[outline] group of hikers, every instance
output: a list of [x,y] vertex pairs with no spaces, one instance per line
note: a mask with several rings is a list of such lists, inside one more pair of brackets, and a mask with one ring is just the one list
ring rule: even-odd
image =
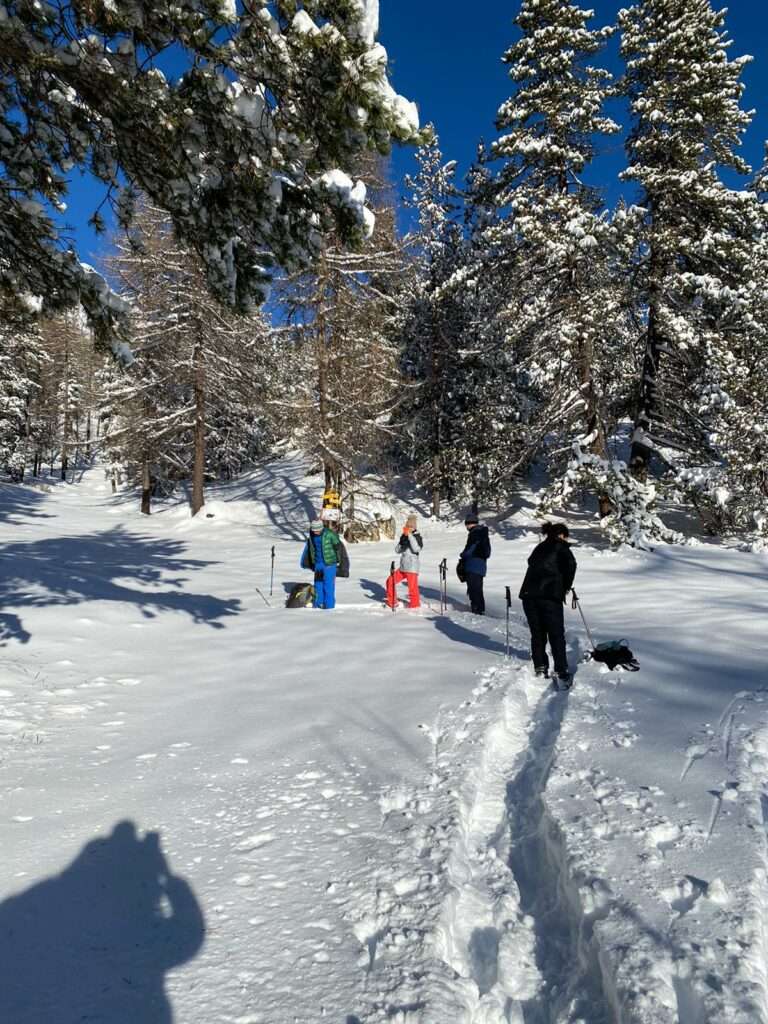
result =
[[[572,589],[576,571],[576,562],[568,542],[569,531],[565,524],[547,522],[542,525],[543,539],[530,554],[526,573],[519,594],[531,634],[531,652],[536,675],[549,675],[550,668],[547,643],[551,650],[555,675],[562,688],[570,687],[572,679],[567,660],[563,608],[567,593]],[[302,554],[301,566],[314,572],[314,608],[335,608],[335,583],[337,576],[349,576],[349,565],[346,549],[331,520],[314,519],[310,525],[310,532]],[[469,514],[464,520],[468,538],[457,563],[457,577],[466,585],[471,611],[477,615],[485,615],[484,585],[491,548],[488,527],[481,523],[476,514]],[[408,590],[408,609],[420,608],[419,579],[421,553],[424,547],[416,515],[408,515],[395,549],[400,558],[398,567],[394,562],[386,584],[386,604],[393,609],[397,605],[396,586],[406,582]]]

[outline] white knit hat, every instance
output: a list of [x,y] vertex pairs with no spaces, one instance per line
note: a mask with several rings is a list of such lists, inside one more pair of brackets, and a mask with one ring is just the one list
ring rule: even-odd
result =
[[310,524],[310,528],[311,532],[316,533],[320,533],[324,528],[322,521],[318,519],[314,519]]

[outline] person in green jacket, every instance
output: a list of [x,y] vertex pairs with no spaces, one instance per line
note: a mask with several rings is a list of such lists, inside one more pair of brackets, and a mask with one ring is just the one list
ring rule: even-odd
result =
[[337,570],[340,558],[339,550],[341,543],[339,536],[320,520],[316,518],[310,525],[310,532],[301,560],[302,567],[313,570],[315,575],[314,587],[315,593],[313,604],[315,608],[333,609],[335,605],[335,586]]

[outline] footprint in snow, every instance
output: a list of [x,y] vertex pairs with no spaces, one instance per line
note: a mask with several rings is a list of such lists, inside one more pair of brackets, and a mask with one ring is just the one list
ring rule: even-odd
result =
[[663,821],[649,829],[646,836],[648,844],[655,848],[663,857],[666,850],[672,847],[682,835],[682,829],[677,825],[668,821]]
[[274,841],[275,837],[274,833],[270,832],[262,832],[251,836],[237,844],[235,848],[237,852],[244,853],[248,853],[258,849]]
[[306,929],[315,929],[327,932],[333,931],[333,925],[326,919],[320,919],[306,922],[303,927]]
[[679,917],[683,917],[693,909],[700,897],[708,895],[709,885],[706,881],[687,874],[673,886],[662,890],[661,894],[672,910],[676,912]]
[[400,897],[412,894],[416,892],[420,889],[421,885],[420,879],[416,876],[412,876],[399,879],[393,885],[394,892]]

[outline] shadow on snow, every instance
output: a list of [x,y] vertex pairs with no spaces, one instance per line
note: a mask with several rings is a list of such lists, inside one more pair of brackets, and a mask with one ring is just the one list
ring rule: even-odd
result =
[[[153,618],[161,611],[186,613],[197,623],[205,623],[214,628],[224,628],[223,618],[240,612],[240,602],[235,599],[223,599],[207,594],[185,593],[181,589],[186,573],[215,563],[182,557],[186,546],[178,540],[160,540],[133,534],[119,528],[84,536],[51,538],[33,542],[6,545],[0,552],[0,605],[5,611],[0,617],[0,642],[13,638],[22,642],[30,639],[14,609],[80,604],[85,601],[107,601],[136,606],[145,618]],[[130,585],[132,581],[138,582],[142,590]]]
[[45,497],[45,493],[34,489],[16,484],[0,484],[0,524],[18,525],[22,520],[33,519],[47,519],[54,518],[50,513],[42,512],[39,508]]
[[22,1024],[45,1022],[106,1021],[113,1024],[171,1024],[174,1014],[164,986],[165,972],[192,959],[202,947],[206,930],[201,909],[189,885],[171,872],[163,854],[158,833],[150,832],[140,839],[132,822],[119,822],[109,836],[91,840],[62,872],[0,903],[0,1020]]

